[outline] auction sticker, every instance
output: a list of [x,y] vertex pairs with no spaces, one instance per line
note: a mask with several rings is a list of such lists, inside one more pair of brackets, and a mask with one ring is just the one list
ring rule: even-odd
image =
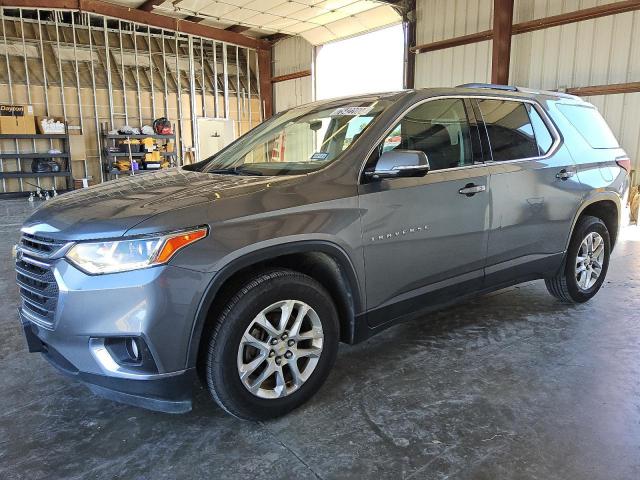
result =
[[316,152],[309,158],[312,160],[326,160],[326,159],[329,155],[329,153],[327,152]]
[[372,110],[373,106],[363,107],[354,106],[350,107],[342,107],[338,108],[331,113],[330,116],[354,116],[365,115]]

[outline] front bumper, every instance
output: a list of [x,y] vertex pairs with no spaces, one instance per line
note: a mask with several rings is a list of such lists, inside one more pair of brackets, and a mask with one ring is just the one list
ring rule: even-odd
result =
[[[154,410],[177,413],[191,410],[191,391],[195,368],[187,360],[193,327],[198,307],[212,275],[169,265],[113,274],[93,276],[80,271],[62,257],[32,258],[25,254],[17,260],[18,283],[22,299],[19,314],[30,351],[39,352],[60,371],[85,383],[94,393],[110,399]],[[129,362],[114,345],[135,338],[143,353],[141,363]],[[47,315],[37,315],[47,307]],[[38,299],[46,295],[46,302]]]
[[111,400],[147,409],[169,413],[182,413],[190,411],[192,406],[191,397],[192,384],[195,378],[195,368],[167,374],[148,375],[147,378],[121,378],[80,371],[52,345],[45,342],[42,338],[42,328],[25,318],[19,311],[19,315],[29,352],[40,352],[45,359],[62,373],[83,383],[95,394]]

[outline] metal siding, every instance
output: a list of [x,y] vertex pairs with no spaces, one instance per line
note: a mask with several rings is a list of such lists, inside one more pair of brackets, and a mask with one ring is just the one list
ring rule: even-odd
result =
[[[640,81],[640,11],[635,11],[513,36],[510,71],[510,83],[527,87],[554,90],[561,88]],[[417,0],[417,44],[423,44],[490,29],[492,25],[492,0]],[[416,87],[454,86],[461,83],[490,81],[491,57],[491,42],[487,41],[416,55]],[[590,97],[585,99],[598,107],[632,160],[635,169],[640,171],[640,119],[637,114],[640,109],[640,93]],[[522,22],[610,3],[617,0],[515,0],[514,23]]]
[[[490,29],[492,21],[493,0],[418,0],[416,4],[417,16],[417,27],[416,34],[417,44],[424,44]],[[491,76],[491,41],[455,47],[448,49],[416,55],[415,83],[417,88],[425,87],[448,86],[475,81],[488,82]]]
[[275,113],[313,101],[312,95],[313,87],[312,77],[303,77],[274,84]]
[[492,25],[493,0],[417,0],[416,4],[417,24],[416,36],[417,44],[424,44],[490,29]]
[[[273,49],[273,76],[279,76],[312,69],[313,57],[313,46],[302,37],[290,37],[276,43]],[[276,113],[292,107],[313,101],[313,82],[312,77],[303,77],[274,84],[274,105]]]
[[416,75],[415,82],[416,88],[451,86],[472,82],[489,82],[491,77],[491,60],[492,50],[490,41],[475,43],[418,55],[416,59]]
[[[510,83],[517,85],[550,90],[563,88],[631,82],[640,80],[640,10],[513,36]],[[640,108],[640,93],[588,97],[584,98],[598,107],[623,147],[631,157],[635,170],[640,169],[640,120],[637,115]],[[514,16],[517,21],[524,21],[595,6],[612,2],[577,0],[536,0],[533,4],[516,0],[516,6],[521,8]]]

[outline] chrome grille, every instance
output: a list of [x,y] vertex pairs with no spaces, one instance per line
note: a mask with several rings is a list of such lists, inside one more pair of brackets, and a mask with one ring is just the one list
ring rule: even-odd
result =
[[59,289],[49,260],[58,253],[66,244],[37,235],[23,234],[19,246],[22,255],[18,255],[15,266],[17,282],[21,296],[23,313],[34,321],[50,326],[54,323],[54,318],[58,300]]
[[53,255],[63,247],[66,243],[46,238],[38,235],[36,235],[23,233],[20,244],[23,250],[30,252],[39,256],[49,257]]

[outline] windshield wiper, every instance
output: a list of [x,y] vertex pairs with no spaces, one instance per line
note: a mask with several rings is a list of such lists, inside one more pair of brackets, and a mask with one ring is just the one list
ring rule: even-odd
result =
[[242,175],[251,176],[262,176],[263,174],[262,172],[255,170],[246,169],[239,166],[238,167],[228,168],[223,168],[208,170],[207,173],[220,174]]

